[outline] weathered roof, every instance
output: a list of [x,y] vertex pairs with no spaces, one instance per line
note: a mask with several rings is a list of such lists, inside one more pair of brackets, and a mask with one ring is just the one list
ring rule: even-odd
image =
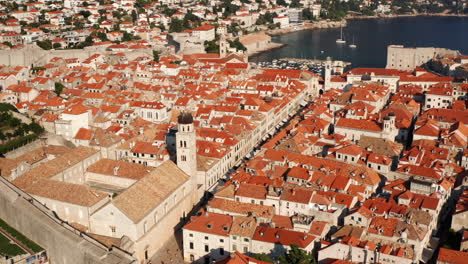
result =
[[147,215],[163,201],[171,195],[176,189],[189,180],[189,177],[171,161],[166,161],[152,171],[146,176],[119,195],[113,200],[113,204],[135,223],[137,223]]
[[106,159],[102,159],[90,166],[87,170],[89,172],[118,177],[133,179],[137,180],[142,178],[155,168],[154,167],[146,166],[142,164],[133,163],[129,162]]
[[59,157],[47,162],[45,162],[25,173],[13,181],[16,186],[23,189],[27,186],[33,184],[40,179],[45,179],[50,178],[58,174],[84,160],[99,152],[100,151],[88,147],[80,146],[80,147],[73,149]]
[[75,184],[46,179],[41,179],[34,183],[28,186],[23,190],[30,194],[46,198],[63,202],[82,206],[89,207],[94,205],[108,196],[105,193],[93,190],[89,187],[85,185]]

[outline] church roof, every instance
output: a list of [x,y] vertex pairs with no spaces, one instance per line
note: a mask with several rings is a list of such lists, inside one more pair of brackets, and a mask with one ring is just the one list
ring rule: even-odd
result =
[[148,174],[147,176],[140,180],[118,196],[113,200],[113,204],[135,223],[139,222],[152,211],[161,203],[166,199],[182,185],[189,180],[189,177],[171,161],[166,161]]

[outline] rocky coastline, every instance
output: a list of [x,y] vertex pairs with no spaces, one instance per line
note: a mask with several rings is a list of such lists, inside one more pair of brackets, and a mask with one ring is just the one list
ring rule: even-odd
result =
[[271,51],[272,50],[281,48],[287,46],[287,44],[271,42],[268,46],[262,49],[253,51],[254,52],[248,52],[247,55],[250,56],[259,54],[267,51]]
[[305,30],[314,29],[315,29],[338,28],[342,26],[345,27],[347,23],[346,20],[338,21],[327,21],[323,20],[325,21],[309,22],[305,22],[304,24],[300,25],[293,26],[286,28],[281,29],[277,29],[265,31],[265,33],[271,36],[288,34],[289,33]]

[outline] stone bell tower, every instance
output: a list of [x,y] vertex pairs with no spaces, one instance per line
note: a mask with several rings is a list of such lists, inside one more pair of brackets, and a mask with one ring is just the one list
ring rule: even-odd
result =
[[188,175],[192,177],[195,177],[197,173],[197,164],[196,141],[196,133],[194,127],[192,114],[188,112],[182,112],[178,117],[178,130],[176,134],[176,158],[177,166],[181,169]]
[[228,40],[227,42],[226,37],[223,33],[222,35],[221,33],[219,43],[219,47],[220,57],[223,58],[227,56],[228,55],[229,45]]
[[325,65],[324,78],[324,91],[326,91],[330,89],[331,76],[332,70],[332,62],[330,57],[327,57]]

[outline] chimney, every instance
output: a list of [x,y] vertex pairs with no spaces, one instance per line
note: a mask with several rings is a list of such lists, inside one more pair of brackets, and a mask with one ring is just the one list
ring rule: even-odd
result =
[[119,166],[117,166],[113,168],[113,170],[114,176],[118,176]]

